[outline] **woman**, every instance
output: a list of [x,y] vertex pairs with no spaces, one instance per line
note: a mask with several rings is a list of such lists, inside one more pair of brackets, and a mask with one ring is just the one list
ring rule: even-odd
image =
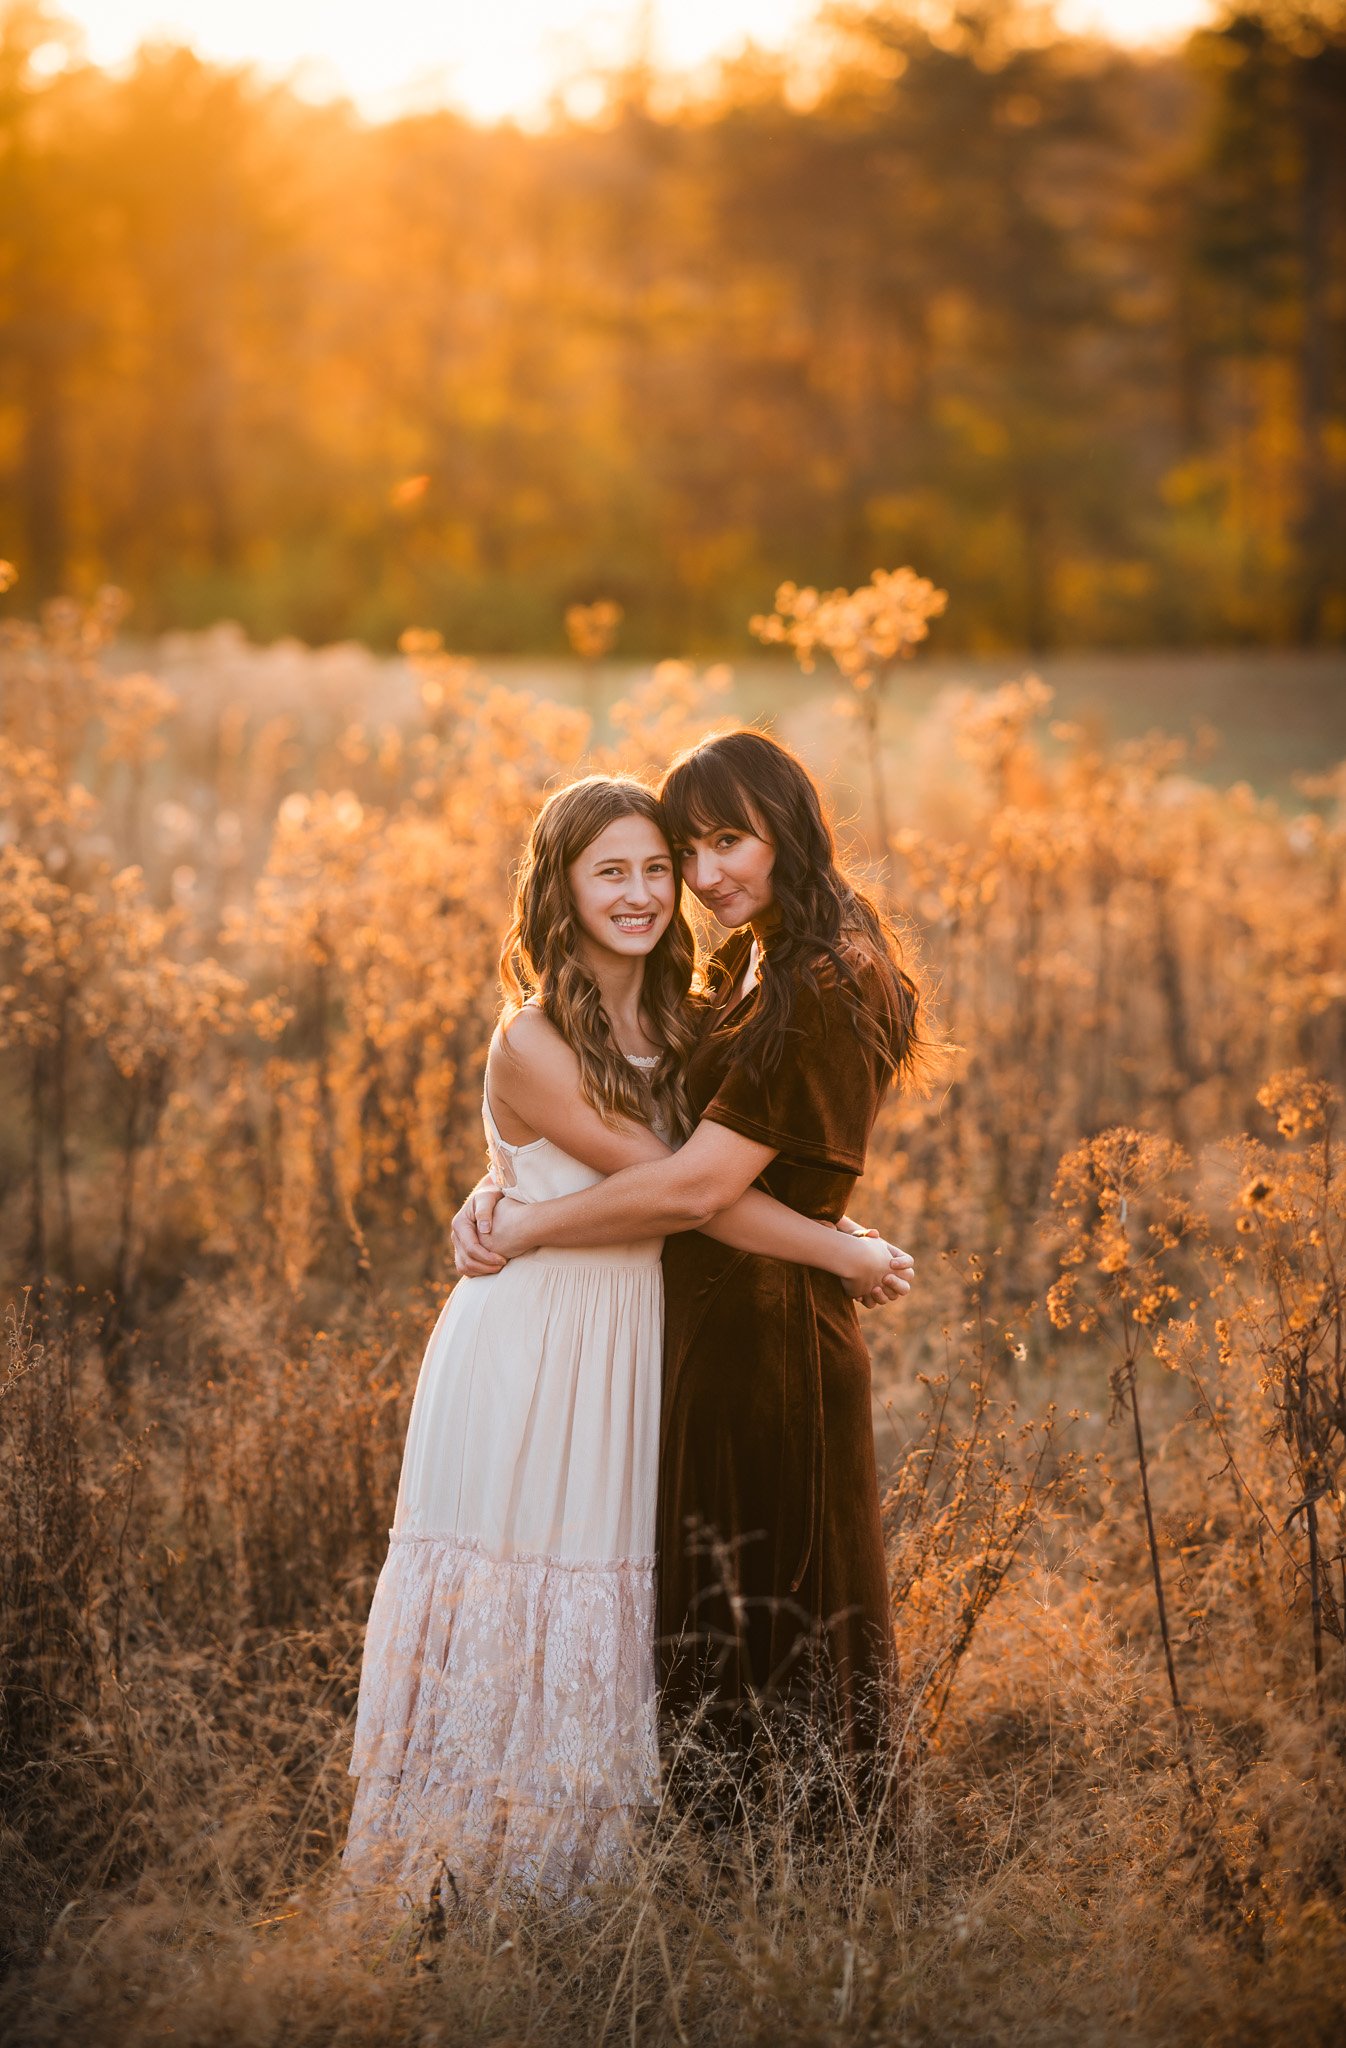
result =
[[[662,1296],[658,1231],[612,1230],[600,1252],[545,1248],[454,1290],[430,1340],[416,1389],[389,1552],[374,1597],[365,1647],[352,1771],[359,1779],[343,1866],[419,1889],[443,1858],[458,1877],[514,1876],[568,1891],[587,1874],[612,1869],[656,1786],[652,1590]],[[535,822],[501,963],[509,1007],[489,1050],[482,1112],[494,1174],[522,1206],[585,1189],[607,1173],[667,1156],[659,1134],[682,1128],[692,946],[657,802],[638,782],[593,777],[553,796]],[[727,1244],[821,1266],[859,1294],[900,1290],[889,1246],[822,1227],[754,1190],[709,1228]]]
[[538,1245],[599,1248],[633,1232],[663,1235],[666,1305],[659,1515],[659,1625],[666,1709],[681,1726],[698,1717],[743,1757],[751,1752],[764,1710],[782,1727],[801,1709],[807,1729],[828,1728],[844,1751],[869,1766],[889,1731],[893,1655],[872,1431],[869,1364],[851,1299],[830,1273],[730,1243],[705,1225],[756,1183],[802,1215],[828,1223],[842,1219],[886,1085],[914,1058],[918,996],[879,912],[841,873],[817,789],[801,764],[769,736],[748,730],[710,739],[679,760],[660,793],[687,885],[731,935],[708,964],[712,1008],[687,1070],[686,1091],[697,1126],[675,1156],[630,1167],[567,1197],[528,1207],[502,1200],[484,1239],[496,1256],[514,1257]]

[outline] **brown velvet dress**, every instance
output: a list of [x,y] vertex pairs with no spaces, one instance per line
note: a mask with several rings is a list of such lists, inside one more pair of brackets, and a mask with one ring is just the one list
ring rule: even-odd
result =
[[[668,1238],[665,1248],[665,1337],[658,1534],[658,1615],[665,1719],[679,1729],[693,1721],[745,1751],[760,1716],[778,1706],[803,1710],[810,1727],[828,1726],[844,1752],[870,1754],[888,1729],[893,1653],[872,1424],[870,1366],[854,1303],[831,1274],[735,1251],[689,1231]],[[755,990],[715,1015],[690,1063],[688,1086],[693,1111],[778,1151],[757,1184],[802,1214],[834,1223],[845,1213],[889,1075],[857,1029],[847,995],[830,969],[819,994],[801,989],[779,1067],[765,1082],[752,1082],[735,1059],[733,1029],[756,999]],[[886,978],[869,956],[851,951],[865,1000],[889,1043],[896,1029]],[[715,957],[736,988],[746,966],[752,934],[736,932]]]

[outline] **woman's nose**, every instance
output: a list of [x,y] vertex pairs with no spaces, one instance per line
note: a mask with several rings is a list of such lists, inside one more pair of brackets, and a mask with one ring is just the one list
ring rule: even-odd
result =
[[696,893],[703,894],[713,890],[719,878],[719,870],[718,861],[713,856],[697,852],[695,856],[693,870],[689,883]]

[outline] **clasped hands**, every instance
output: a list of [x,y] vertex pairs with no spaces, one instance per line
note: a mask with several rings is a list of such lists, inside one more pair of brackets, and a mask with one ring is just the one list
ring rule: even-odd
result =
[[[862,1306],[877,1307],[901,1299],[910,1292],[914,1271],[914,1258],[903,1249],[890,1243],[877,1231],[854,1224],[850,1218],[844,1218],[836,1227],[873,1243],[877,1259],[877,1280],[874,1266],[861,1278],[843,1281],[849,1294]],[[888,1261],[883,1263],[885,1253]]]
[[[517,1212],[526,1205],[488,1180],[478,1184],[454,1216],[451,1229],[454,1246],[456,1271],[460,1277],[488,1277],[502,1270],[509,1259],[525,1249]],[[843,1281],[849,1293],[863,1306],[876,1307],[899,1300],[910,1292],[915,1262],[907,1252],[883,1239],[877,1231],[865,1230],[845,1217],[837,1227],[872,1243],[872,1256],[858,1260],[857,1274]]]

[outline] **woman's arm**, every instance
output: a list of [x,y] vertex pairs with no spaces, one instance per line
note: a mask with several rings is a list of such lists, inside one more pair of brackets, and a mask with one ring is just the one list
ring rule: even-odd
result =
[[[761,1190],[750,1188],[736,1203],[704,1225],[702,1233],[734,1249],[835,1273],[864,1304],[875,1307],[910,1293],[915,1264],[909,1254],[883,1240],[878,1232],[823,1224],[803,1216]],[[488,1178],[479,1182],[455,1216],[452,1225],[456,1269],[461,1277],[490,1277],[508,1262],[492,1245],[493,1222],[504,1192]],[[501,1234],[502,1244],[509,1240],[508,1222]]]
[[590,1247],[700,1228],[739,1200],[774,1157],[774,1150],[711,1122],[702,1122],[679,1151],[617,1170],[595,1187],[543,1203],[505,1202],[496,1211],[492,1233],[506,1257],[544,1244],[555,1247]]
[[[643,1165],[668,1165],[678,1158],[644,1125],[608,1126],[579,1094],[576,1055],[544,1017],[534,1012],[521,1015],[491,1046],[487,1083],[497,1119],[503,1110],[522,1129],[546,1137],[595,1170],[613,1176]],[[852,1286],[865,1282],[865,1293],[888,1274],[890,1260],[880,1253],[876,1240],[860,1241],[804,1216],[747,1183],[775,1153],[710,1125],[706,1128],[745,1152],[726,1179],[722,1168],[706,1185],[714,1193],[730,1188],[745,1174],[744,1189],[718,1214],[704,1217],[709,1234],[733,1248],[830,1271]],[[493,1223],[474,1230],[474,1202],[471,1196],[453,1223],[459,1270],[472,1277],[497,1271],[505,1256],[525,1247],[507,1243],[511,1223],[504,1224],[497,1249]],[[572,1242],[621,1242],[639,1234],[666,1234],[657,1224],[646,1227],[623,1203],[617,1228],[602,1240],[576,1237]],[[559,1205],[509,1204],[510,1211],[551,1212]],[[535,1242],[560,1242],[548,1231]],[[908,1291],[905,1276],[900,1276],[900,1292]]]
[[[875,1262],[883,1267],[883,1255],[844,1240],[858,1238],[881,1244],[879,1233],[824,1224],[799,1214],[764,1191],[752,1187],[731,1206],[704,1226],[702,1233],[734,1249],[832,1272],[854,1290],[860,1281],[872,1279]],[[476,1185],[452,1221],[456,1268],[461,1277],[487,1277],[502,1269],[507,1260],[492,1247],[493,1220],[504,1192],[487,1176]],[[893,1299],[909,1292],[915,1264],[907,1253],[889,1245],[878,1299]],[[872,1286],[864,1299],[877,1292]],[[504,1243],[508,1228],[500,1234]]]
[[[520,1131],[543,1136],[607,1177],[600,1186],[538,1205],[509,1201],[511,1235],[522,1230],[527,1238],[499,1248],[507,1255],[545,1243],[554,1247],[604,1245],[698,1227],[739,1199],[775,1155],[774,1150],[714,1124],[702,1123],[680,1150],[673,1152],[646,1126],[624,1120],[616,1126],[607,1124],[580,1094],[578,1060],[572,1049],[538,1009],[525,1009],[494,1036],[488,1057],[486,1084],[495,1120],[505,1111]],[[495,1218],[492,1236],[505,1224],[505,1204]],[[546,1214],[546,1231],[536,1230],[536,1219]]]
[[[718,1205],[728,1211],[747,1194],[752,1180],[776,1154],[714,1123],[702,1122],[682,1150],[659,1161],[626,1167],[592,1188],[537,1204],[504,1197],[495,1209],[490,1238],[493,1248],[507,1259],[539,1247],[593,1247],[705,1227],[715,1219]],[[799,1227],[810,1222],[785,1208],[782,1217],[773,1218],[769,1244],[749,1213],[749,1245],[731,1223],[727,1241],[797,1263],[820,1265],[836,1273],[858,1299],[893,1299],[909,1290],[909,1281],[894,1267],[894,1249],[884,1241],[812,1225],[818,1236],[803,1236]]]

